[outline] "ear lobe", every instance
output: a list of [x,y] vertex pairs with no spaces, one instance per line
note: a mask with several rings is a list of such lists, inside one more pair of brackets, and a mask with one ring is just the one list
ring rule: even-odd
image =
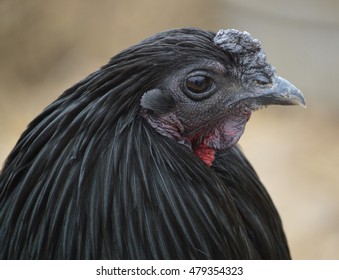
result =
[[154,113],[158,115],[164,114],[168,112],[172,109],[173,109],[175,105],[175,101],[173,97],[169,92],[165,91],[166,92],[159,90],[161,89],[153,89],[144,93],[140,101],[141,107],[147,110],[151,110]]

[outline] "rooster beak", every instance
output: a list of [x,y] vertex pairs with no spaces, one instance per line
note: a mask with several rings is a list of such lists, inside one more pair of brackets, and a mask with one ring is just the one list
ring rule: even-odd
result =
[[300,105],[306,109],[306,102],[304,97],[300,90],[291,83],[285,79],[277,75],[273,77],[273,84],[270,88],[263,90],[260,94],[260,99],[263,105]]

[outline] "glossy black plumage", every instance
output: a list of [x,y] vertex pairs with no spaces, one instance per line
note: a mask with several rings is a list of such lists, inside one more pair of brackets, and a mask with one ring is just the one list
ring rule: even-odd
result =
[[[232,56],[213,44],[215,33],[192,29],[181,29],[160,33],[117,55],[105,66],[68,90],[42,112],[28,127],[7,159],[1,172],[0,183],[0,259],[286,259],[291,258],[279,216],[270,198],[253,169],[237,146],[233,146],[221,151],[217,151],[211,168],[198,158],[187,145],[158,133],[141,113],[140,101],[146,92],[162,86],[164,80],[168,79],[180,69],[198,60],[214,60],[233,67],[237,62]],[[159,114],[173,108],[170,96],[165,104],[159,107]],[[144,99],[152,106],[157,103]]]

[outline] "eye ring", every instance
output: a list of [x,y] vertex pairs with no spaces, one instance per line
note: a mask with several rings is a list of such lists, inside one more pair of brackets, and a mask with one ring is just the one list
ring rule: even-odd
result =
[[202,74],[195,74],[197,75],[192,75],[187,77],[184,83],[184,88],[186,95],[192,99],[194,99],[198,100],[206,98],[211,95],[215,88],[215,84],[214,80],[210,77]]

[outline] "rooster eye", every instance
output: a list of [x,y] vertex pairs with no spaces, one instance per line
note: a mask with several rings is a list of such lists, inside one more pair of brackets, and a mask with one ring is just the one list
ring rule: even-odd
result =
[[210,89],[213,82],[211,81],[213,80],[208,77],[202,76],[195,76],[187,78],[186,83],[186,85],[187,89],[193,93],[200,94],[198,93],[203,93],[209,90]]
[[214,88],[215,84],[213,79],[207,76],[199,75],[195,75],[197,76],[191,76],[186,79],[185,84],[186,92],[189,97],[193,99],[202,99],[209,96],[212,92],[213,87]]

